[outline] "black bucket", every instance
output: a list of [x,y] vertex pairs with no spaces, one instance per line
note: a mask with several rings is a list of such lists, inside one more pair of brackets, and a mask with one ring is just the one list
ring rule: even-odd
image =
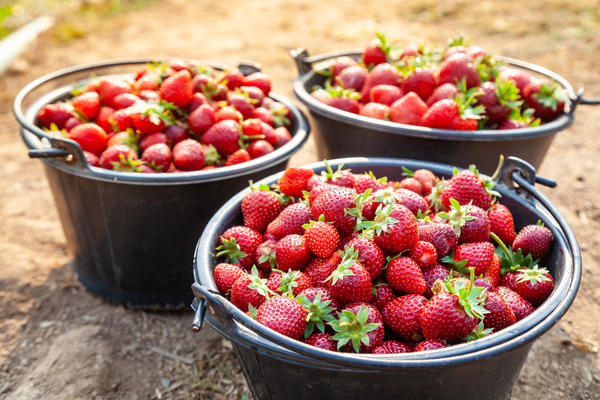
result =
[[[269,96],[286,105],[292,112],[292,140],[270,154],[241,164],[211,170],[160,174],[121,172],[92,167],[86,163],[80,146],[72,140],[52,138],[36,125],[36,115],[45,104],[67,98],[75,83],[88,79],[90,75],[105,76],[112,71],[119,76],[152,60],[122,60],[67,68],[42,77],[30,83],[15,98],[13,111],[21,126],[20,132],[32,158],[42,158],[46,175],[53,194],[68,245],[74,256],[74,270],[82,284],[91,291],[112,301],[132,307],[153,308],[177,308],[189,303],[189,285],[194,280],[189,268],[197,238],[220,205],[248,184],[248,180],[256,180],[285,168],[289,157],[299,149],[308,138],[309,126],[305,117],[289,100],[274,94]],[[257,71],[251,64],[240,65],[240,70]]]
[[314,139],[321,159],[355,156],[402,157],[426,160],[466,167],[470,164],[476,164],[481,172],[490,173],[495,169],[500,154],[508,154],[524,159],[536,168],[540,166],[556,134],[573,124],[575,108],[579,104],[600,104],[600,99],[584,99],[582,89],[576,94],[566,79],[551,71],[537,65],[505,57],[497,58],[507,64],[556,81],[563,87],[568,95],[567,112],[551,122],[526,129],[462,131],[435,129],[373,119],[328,106],[309,95],[315,85],[323,85],[326,77],[313,70],[313,64],[324,63],[340,56],[359,57],[361,51],[350,51],[324,54],[310,57],[305,49],[297,49],[290,53],[295,60],[299,75],[293,85],[294,94],[308,109],[314,121]]
[[[471,342],[433,351],[387,355],[338,353],[320,349],[286,337],[256,322],[219,294],[213,278],[213,269],[217,262],[214,251],[220,236],[228,227],[242,223],[240,203],[247,191],[243,191],[225,204],[208,224],[198,243],[195,256],[195,283],[192,288],[196,298],[196,313],[193,328],[198,331],[204,319],[211,327],[232,341],[247,381],[255,399],[363,399],[367,398],[424,399],[507,399],[516,381],[533,341],[553,326],[569,308],[577,292],[581,276],[581,260],[578,245],[571,229],[556,209],[533,185],[536,179],[533,166],[512,157],[507,159],[499,177],[498,191],[502,194],[502,202],[512,210],[517,228],[533,223],[540,219],[551,229],[555,238],[551,254],[542,262],[553,274],[556,286],[550,297],[532,314],[511,326],[484,338]],[[399,180],[403,166],[412,169],[427,168],[439,176],[452,176],[452,166],[406,159],[364,158],[347,158],[328,162],[334,168],[342,163],[356,173],[370,171],[377,175]],[[265,178],[261,183],[270,184],[276,182],[282,173]],[[307,166],[318,171],[324,169],[323,162]],[[208,304],[210,312],[205,314]]]

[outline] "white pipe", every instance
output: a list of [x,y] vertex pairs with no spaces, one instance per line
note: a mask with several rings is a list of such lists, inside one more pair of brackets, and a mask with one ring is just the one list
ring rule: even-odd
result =
[[40,33],[51,27],[54,23],[55,19],[50,16],[41,16],[28,23],[0,41],[0,74],[2,74],[11,64],[14,60],[24,52],[28,44],[34,40]]

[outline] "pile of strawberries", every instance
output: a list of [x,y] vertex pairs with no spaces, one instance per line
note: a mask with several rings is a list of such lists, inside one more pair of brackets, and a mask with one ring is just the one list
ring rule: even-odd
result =
[[322,102],[336,108],[368,117],[400,123],[440,129],[461,130],[494,129],[515,129],[536,126],[543,122],[551,121],[564,112],[566,97],[563,88],[553,81],[542,80],[521,69],[511,68],[498,61],[482,47],[469,45],[462,38],[451,40],[447,48],[440,50],[429,49],[423,46],[410,45],[405,48],[396,47],[379,34],[364,50],[360,61],[345,56],[335,59],[330,68],[319,73],[327,76],[324,87],[316,87],[310,95]]
[[354,174],[347,170],[332,171],[329,167],[319,176],[309,169],[288,168],[276,185],[254,187],[243,199],[241,206],[244,224],[228,228],[221,237],[217,256],[223,260],[214,269],[214,278],[219,291],[241,310],[269,328],[290,337],[327,350],[366,353],[397,353],[437,349],[475,339],[499,331],[531,314],[550,294],[554,288],[553,277],[537,263],[550,252],[553,236],[549,229],[540,224],[525,226],[516,235],[512,213],[495,199],[499,196],[490,180],[482,179],[475,168],[457,171],[450,180],[438,179],[430,170],[404,171],[405,178],[400,181],[391,181],[368,174]]
[[113,78],[93,78],[90,83],[73,91],[72,98],[67,101],[45,105],[38,114],[38,120],[48,133],[57,137],[66,137],[79,143],[89,164],[93,166],[122,171],[154,173],[202,170],[241,163],[267,154],[291,140],[289,129],[291,114],[285,105],[270,98],[271,82],[264,73],[257,72],[244,76],[239,70],[219,71],[204,65],[190,64],[179,59],[166,62],[151,63],[131,77]]

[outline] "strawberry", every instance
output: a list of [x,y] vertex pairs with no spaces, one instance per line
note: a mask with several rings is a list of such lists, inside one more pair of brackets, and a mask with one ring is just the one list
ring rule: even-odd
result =
[[543,225],[529,225],[520,230],[515,238],[512,246],[513,250],[521,250],[525,255],[530,254],[533,259],[541,259],[549,253],[550,247],[553,240],[552,232],[542,224]]
[[158,104],[141,102],[126,110],[129,110],[129,116],[134,127],[143,135],[163,131],[166,125],[164,120],[171,121],[163,114],[165,111],[164,107]]
[[428,109],[427,105],[423,101],[418,95],[413,92],[408,92],[403,97],[391,104],[389,117],[391,121],[404,124],[418,125],[422,125],[422,120]]
[[372,173],[357,175],[355,176],[354,181],[353,187],[357,193],[361,194],[365,192],[366,190],[370,189],[374,192],[385,188],[385,181],[376,179]]
[[191,137],[184,126],[176,124],[173,124],[166,127],[164,132],[172,146],[173,146],[182,141]]
[[385,341],[379,346],[373,349],[372,354],[388,354],[405,353],[413,351],[410,347],[403,343],[393,340]]
[[224,255],[233,263],[240,263],[244,268],[248,268],[253,265],[254,259],[254,255],[259,244],[262,243],[262,235],[258,232],[250,228],[243,226],[235,226],[228,229],[220,237],[221,245],[216,249],[221,251],[216,255],[219,257]]
[[304,342],[312,346],[331,351],[336,351],[336,342],[332,339],[332,335],[325,333],[318,333],[311,334]]
[[288,196],[300,198],[302,196],[302,192],[306,189],[307,181],[314,175],[314,171],[308,169],[293,167],[288,167],[282,176],[278,181],[279,188],[282,193]]
[[285,272],[291,269],[296,270],[301,270],[307,265],[311,257],[310,251],[303,236],[295,234],[291,234],[282,238],[277,244],[275,252],[277,264],[279,269]]
[[334,298],[329,289],[323,288],[306,288],[298,296],[298,300],[302,305],[308,314],[307,317],[307,325],[304,334],[304,338],[309,336],[313,333],[315,326],[320,332],[325,333],[325,327],[324,323],[334,320],[334,313],[339,310],[340,305],[336,299]]
[[109,107],[101,107],[99,112],[96,118],[96,123],[104,129],[107,133],[114,130],[121,131],[134,128],[133,121],[128,110],[126,109],[116,111]]
[[333,96],[331,100],[327,104],[331,106],[339,109],[345,111],[356,114],[358,114],[360,107],[358,102],[355,98],[344,95],[340,95],[338,96]]
[[281,207],[278,196],[274,192],[270,191],[268,186],[261,185],[257,188],[252,187],[253,190],[244,196],[241,206],[244,221],[244,225],[259,232],[264,232],[267,227],[281,212]]
[[172,153],[170,148],[166,144],[162,143],[157,143],[146,148],[143,152],[142,156],[142,160],[159,171],[163,172],[167,172],[171,163],[173,159]]
[[104,151],[107,141],[107,136],[104,130],[99,126],[93,123],[84,123],[73,128],[69,133],[69,138],[77,142],[81,147],[84,150],[94,154],[99,155]]
[[305,230],[304,236],[307,245],[311,252],[317,256],[323,258],[329,257],[337,248],[340,239],[339,234],[335,227],[325,222],[323,215],[320,215],[318,221],[311,221],[303,226]]
[[547,269],[543,268],[538,268],[537,265],[530,269],[525,268],[518,270],[516,280],[515,291],[521,295],[524,298],[534,305],[540,305],[551,293],[554,287],[554,283],[552,278]]
[[490,220],[490,231],[494,233],[505,243],[512,243],[516,236],[513,217],[509,209],[502,204],[496,203],[487,211],[489,222]]
[[510,81],[514,82],[517,89],[522,93],[524,89],[532,80],[531,75],[524,70],[508,67],[503,67],[500,71],[499,76],[501,80],[506,81]]
[[327,90],[323,89],[318,89],[316,90],[315,90],[310,93],[311,97],[312,97],[328,105],[332,98],[332,95]]
[[352,257],[349,257],[342,260],[342,261],[326,280],[328,281],[333,295],[343,303],[356,302],[367,302],[371,299],[372,293],[372,287],[370,277],[366,269]]
[[252,86],[257,87],[262,90],[265,96],[269,95],[271,88],[271,82],[269,78],[265,74],[261,72],[257,72],[250,74],[243,79],[243,86]]
[[492,328],[496,332],[515,323],[516,322],[516,318],[510,307],[505,303],[501,296],[497,293],[492,291],[488,293],[485,303],[484,308],[490,312],[485,315],[483,321],[485,328]]
[[454,268],[462,272],[466,272],[468,269],[473,268],[475,275],[479,276],[486,273],[492,263],[494,254],[494,246],[489,242],[476,242],[472,243],[463,243],[456,247],[453,258],[447,257],[442,261],[451,263]]
[[190,73],[186,70],[182,70],[175,73],[164,80],[160,86],[159,91],[161,99],[171,103],[180,108],[184,107],[191,101],[193,90]]
[[244,312],[248,311],[250,306],[254,308],[258,307],[272,294],[266,285],[267,280],[260,277],[257,269],[253,266],[251,274],[243,271],[241,276],[235,280],[231,288],[230,302]]
[[189,115],[190,114],[201,106],[209,104],[208,99],[201,93],[195,92],[197,93],[193,93],[192,97],[189,104],[187,105],[186,110],[187,111]]
[[345,352],[354,350],[357,353],[369,353],[375,348],[382,344],[384,335],[384,329],[381,314],[376,308],[367,303],[356,302],[348,305],[338,315],[338,319],[332,320],[329,324],[336,333],[332,339],[337,341],[337,350],[344,348]]
[[402,89],[405,94],[412,92],[416,94],[424,101],[430,97],[436,87],[436,81],[435,76],[430,69],[418,68],[402,82]]
[[[139,97],[131,93],[122,93],[118,95],[112,100],[116,110],[127,108],[134,105],[137,102],[141,100]],[[100,108],[100,101],[98,96],[98,109]],[[99,110],[94,110],[97,112]],[[75,99],[72,100],[75,101]]]
[[102,153],[99,159],[99,166],[106,169],[115,169],[119,170],[121,163],[125,164],[129,161],[137,160],[138,158],[136,153],[129,147],[125,145],[116,145],[108,148]]
[[320,287],[324,287],[328,286],[327,279],[331,274],[338,266],[342,260],[340,255],[336,251],[332,256],[327,259],[323,259],[316,257],[311,260],[303,272],[310,277],[314,285]]
[[477,103],[485,108],[485,114],[488,119],[488,123],[498,125],[505,121],[510,115],[512,110],[516,110],[520,109],[522,102],[520,98],[519,92],[513,81],[508,81],[496,80],[496,82],[484,82],[480,87],[481,95],[477,97]]
[[70,117],[65,123],[64,125],[64,129],[68,132],[73,128],[78,125],[82,124],[84,122],[79,119],[75,117]]
[[401,98],[403,94],[401,89],[398,86],[383,84],[372,86],[369,96],[370,101],[377,103],[383,104],[389,106],[393,103]]
[[346,56],[337,57],[330,68],[330,74],[332,79],[334,79],[345,69],[353,66],[357,66],[358,64],[353,58]]
[[418,236],[420,241],[428,242],[434,245],[438,256],[442,257],[448,254],[458,243],[458,236],[455,230],[450,225],[443,223],[428,223],[418,226]]
[[386,106],[386,105],[373,102],[370,102],[359,108],[359,115],[372,118],[383,120],[388,120],[390,113],[390,107]]
[[247,151],[252,159],[258,158],[270,153],[274,151],[273,146],[268,141],[264,140],[255,140],[248,146]]
[[223,121],[230,120],[237,122],[242,122],[243,118],[242,114],[233,107],[229,106],[224,106],[215,111],[214,119],[215,117],[215,123]]
[[192,171],[201,169],[204,165],[205,155],[203,146],[198,142],[192,139],[187,139],[176,144],[173,148],[173,162],[178,169],[185,171]]
[[509,306],[511,310],[514,314],[517,322],[524,318],[535,311],[535,308],[525,299],[519,294],[503,286],[499,286],[493,290],[498,294],[503,301]]
[[312,283],[311,279],[306,275],[299,271],[291,270],[284,272],[280,270],[274,269],[269,276],[266,284],[268,288],[279,295],[290,297],[290,294],[297,296],[303,291],[311,287]]
[[117,106],[114,102],[114,98],[120,94],[127,93],[131,91],[131,87],[129,83],[122,80],[102,79],[98,84],[98,93],[103,104],[110,107],[117,108]]
[[[494,186],[493,179],[495,176],[489,179],[484,179],[480,177],[478,171],[473,165],[468,169],[460,171],[456,170],[453,176],[446,184],[442,192],[441,197],[442,202],[447,211],[450,207],[450,199],[454,198],[460,205],[464,205],[470,202],[474,205],[484,210],[490,208],[492,202],[493,196],[500,196],[499,193],[493,190]],[[498,168],[494,176],[500,169]]]
[[216,123],[204,133],[201,139],[201,143],[206,145],[210,144],[214,146],[221,155],[228,156],[232,154],[239,149],[238,142],[240,138],[240,132],[241,128],[240,124],[232,120],[225,120]]
[[241,86],[242,86],[244,79],[244,75],[240,71],[234,70],[224,71],[223,79],[220,83],[226,83],[228,89],[233,90]]
[[438,80],[440,85],[447,83],[457,84],[460,80],[465,79],[467,87],[470,88],[478,86],[481,81],[477,70],[470,57],[464,54],[457,53],[449,56],[441,63],[438,74]]
[[384,283],[378,283],[373,286],[373,295],[369,303],[377,307],[381,312],[387,304],[396,298],[396,295],[392,288],[388,284]]
[[426,283],[427,288],[424,294],[425,298],[431,298],[433,295],[432,289],[434,284],[437,280],[446,280],[450,275],[450,271],[446,268],[440,264],[436,264],[432,267],[423,269],[423,277]]
[[529,127],[530,125],[522,121],[511,119],[509,118],[501,123],[497,128],[499,130],[516,129],[520,129]]
[[424,241],[417,241],[410,249],[410,257],[418,264],[420,268],[424,269],[433,267],[436,263],[437,257],[437,253],[436,249],[434,245],[428,242]]
[[490,289],[498,285],[500,281],[501,262],[499,256],[496,254],[494,254],[490,265],[487,271],[483,275],[483,279],[489,283]]
[[427,287],[421,270],[418,264],[412,259],[408,257],[401,257],[391,260],[387,266],[386,275],[386,280],[391,287],[395,290],[409,293],[423,295],[425,292]]
[[239,149],[236,151],[228,156],[225,162],[225,166],[229,166],[252,160],[251,159],[250,155],[247,150],[243,149]]
[[290,141],[291,141],[292,137],[290,133],[286,127],[281,126],[275,129],[276,137],[277,135],[277,140],[274,146],[278,148],[284,145]]
[[280,297],[276,296],[269,299],[260,305],[256,314],[256,321],[286,336],[296,339],[300,339],[306,327],[306,319],[307,313],[297,301],[287,297]]
[[387,62],[387,57],[391,49],[384,35],[378,33],[377,38],[372,40],[365,49],[362,55],[362,61],[364,65],[368,67],[374,65],[376,65]]
[[235,109],[241,113],[244,119],[252,118],[254,109],[254,107],[250,100],[250,98],[245,96],[241,94],[237,94],[233,92],[229,92],[227,96],[227,100],[228,104],[235,108]]
[[48,104],[44,106],[37,116],[38,120],[42,123],[42,125],[49,129],[52,124],[55,124],[59,130],[63,128],[67,120],[69,120],[73,115],[73,105],[66,103],[57,103],[55,104]]
[[344,235],[350,233],[354,230],[356,223],[356,217],[346,213],[346,209],[355,207],[355,200],[351,189],[341,187],[337,187],[322,193],[313,200],[311,211],[313,219],[316,219],[323,215],[325,221],[333,223],[333,225],[338,231],[340,235]]
[[431,105],[429,109],[424,114],[422,117],[422,124],[427,127],[441,129],[453,129],[454,125],[453,124],[454,120],[460,116],[459,107],[454,99],[443,99]]
[[72,103],[74,110],[83,116],[87,120],[92,120],[97,114],[100,109],[101,105],[100,100],[100,96],[95,92],[85,92],[73,98]]
[[473,285],[474,273],[471,269],[469,284],[460,279],[453,283],[447,280],[444,284],[434,285],[434,296],[430,299],[422,313],[420,319],[424,337],[429,340],[435,338],[444,340],[461,339],[471,333],[478,323],[478,319],[483,319],[488,312],[483,306],[485,299],[485,289]]
[[230,292],[234,282],[241,276],[243,275],[243,270],[239,264],[233,264],[221,263],[216,265],[213,272],[214,276],[215,283],[220,293],[227,296]]
[[527,105],[535,110],[535,116],[542,119],[544,121],[550,121],[563,113],[564,111],[566,96],[563,89],[555,82],[549,83],[536,80],[533,81],[523,88],[522,93],[523,96]]
[[86,161],[90,166],[99,167],[99,159],[95,154],[85,151],[83,151],[84,156],[86,160]]
[[357,65],[348,67],[341,71],[337,77],[335,78],[335,82],[339,84],[343,89],[347,89],[352,90],[359,92],[361,91],[363,87],[368,75],[368,71],[364,68],[360,66]]
[[239,91],[243,96],[248,98],[253,108],[252,113],[254,113],[254,109],[258,106],[262,106],[262,104],[265,98],[263,91],[259,88],[255,86],[240,86]]
[[131,130],[125,131],[114,133],[108,138],[106,146],[107,148],[116,145],[120,144],[127,145],[137,153],[140,147],[139,144],[140,140],[139,135],[136,134]]
[[164,144],[168,144],[168,137],[163,132],[157,132],[152,134],[145,136],[139,141],[139,147],[142,152],[152,145],[160,143]]
[[255,264],[262,270],[267,272],[270,271],[277,266],[276,261],[275,252],[277,241],[267,239],[257,247],[255,254]]
[[476,242],[489,241],[490,225],[488,217],[484,210],[469,203],[461,206],[454,198],[450,198],[450,208],[448,212],[437,213],[439,217],[445,220],[456,230],[459,237],[459,243]]
[[405,206],[398,204],[389,205],[384,208],[381,207],[377,209],[374,221],[362,224],[367,228],[375,230],[374,242],[384,250],[388,250],[398,252],[408,249],[418,241],[418,235],[417,222],[412,212]]
[[394,191],[397,197],[396,196],[397,203],[403,205],[409,209],[415,216],[420,212],[423,214],[427,212],[429,208],[427,202],[423,197],[411,190],[406,189],[402,188],[399,188]]
[[403,338],[407,340],[416,341],[422,339],[421,316],[428,302],[426,298],[418,294],[408,294],[397,298],[389,302],[383,309],[382,313],[383,319],[386,325]]
[[348,170],[343,170],[343,164],[339,166],[337,170],[333,171],[325,159],[326,170],[321,173],[322,178],[324,179],[326,183],[349,188],[353,188],[356,180],[355,176]]
[[357,261],[365,267],[372,281],[376,279],[380,275],[385,259],[383,252],[374,241],[363,237],[358,237],[350,239],[346,246],[351,249],[354,249],[357,253]]
[[290,234],[296,234],[300,235],[304,233],[302,226],[310,221],[311,215],[311,210],[305,203],[295,203],[285,208],[267,227],[267,232],[273,235],[278,239]]
[[435,88],[431,95],[427,98],[426,105],[429,107],[441,100],[448,99],[454,99],[460,93],[456,85],[452,83],[446,83],[439,86]]
[[409,190],[419,195],[423,194],[422,193],[422,186],[420,182],[413,178],[410,177],[402,179],[398,184],[397,187],[399,189],[404,189]]
[[189,114],[188,119],[188,123],[189,127],[193,133],[200,135],[207,131],[215,122],[214,109],[209,104],[201,105]]
[[427,339],[418,343],[414,350],[416,352],[433,350],[440,349],[447,347],[446,343],[444,341],[437,339],[433,338],[435,339]]
[[384,62],[375,66],[369,73],[361,91],[361,98],[364,102],[369,98],[371,90],[376,85],[384,84],[398,86],[402,78],[397,69],[393,65]]

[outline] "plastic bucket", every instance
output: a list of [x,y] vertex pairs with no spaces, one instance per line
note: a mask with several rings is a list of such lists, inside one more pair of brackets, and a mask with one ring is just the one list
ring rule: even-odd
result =
[[540,166],[556,134],[573,124],[575,108],[579,104],[600,104],[600,99],[584,99],[582,89],[576,94],[567,80],[555,73],[537,65],[505,57],[496,57],[507,64],[556,81],[563,87],[568,95],[567,107],[568,111],[553,121],[532,128],[503,130],[458,131],[427,128],[374,119],[351,113],[328,106],[311,96],[310,93],[315,85],[323,85],[326,78],[313,69],[313,64],[323,63],[340,56],[358,57],[361,51],[350,51],[324,54],[310,57],[305,49],[298,49],[290,52],[295,60],[299,75],[293,85],[294,92],[299,101],[308,109],[313,120],[314,136],[320,158],[333,158],[355,156],[402,157],[427,160],[465,167],[469,164],[476,164],[481,172],[491,173],[495,168],[500,154],[508,154],[524,159],[536,168]]
[[[305,117],[289,100],[274,94],[270,97],[288,106],[293,115],[292,140],[270,154],[242,164],[210,170],[165,174],[152,174],[121,172],[92,167],[86,163],[80,146],[72,140],[54,138],[47,135],[36,124],[36,115],[43,105],[67,97],[76,82],[88,79],[90,75],[103,76],[116,69],[120,75],[151,60],[123,60],[73,67],[58,71],[33,81],[18,94],[14,102],[14,114],[21,125],[20,132],[31,157],[41,158],[68,244],[74,256],[74,270],[82,284],[91,291],[113,301],[132,307],[155,308],[176,308],[189,303],[189,285],[194,280],[189,268],[196,241],[204,226],[221,204],[247,185],[249,180],[256,180],[285,168],[289,157],[301,147],[308,137],[309,127]],[[256,70],[253,66],[245,65],[241,69]]]
[[[498,190],[502,195],[502,202],[513,211],[517,228],[541,220],[551,229],[555,237],[552,252],[542,263],[553,273],[556,286],[550,297],[532,314],[515,324],[490,336],[471,342],[433,351],[387,355],[369,355],[332,352],[316,348],[283,336],[257,323],[219,294],[211,272],[217,263],[214,253],[220,235],[230,226],[241,223],[240,203],[246,191],[240,193],[224,205],[208,224],[198,243],[195,256],[195,283],[192,288],[197,299],[195,303],[196,313],[193,328],[198,331],[204,318],[210,326],[232,341],[251,390],[256,399],[358,399],[371,398],[375,393],[378,398],[425,399],[463,399],[467,398],[504,399],[508,398],[534,340],[553,326],[568,309],[575,297],[581,277],[581,258],[574,234],[564,219],[546,198],[534,188],[535,170],[528,164],[512,157],[507,159],[499,178]],[[401,178],[402,166],[412,169],[427,168],[439,176],[452,176],[452,166],[406,159],[364,158],[351,158],[330,161],[333,168],[342,163],[355,172],[372,171],[377,176],[387,176],[391,179]],[[270,184],[276,182],[281,173],[264,179],[261,183]],[[324,169],[323,163],[309,165],[317,171]]]

